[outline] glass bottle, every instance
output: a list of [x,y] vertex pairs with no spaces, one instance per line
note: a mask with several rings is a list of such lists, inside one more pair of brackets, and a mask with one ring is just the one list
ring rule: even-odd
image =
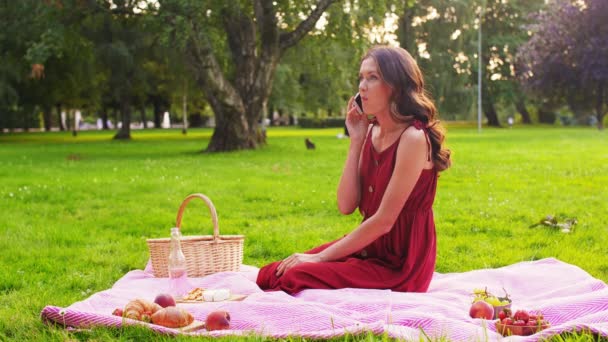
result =
[[187,293],[189,289],[187,275],[186,259],[181,248],[181,233],[179,228],[175,227],[171,229],[171,234],[170,251],[168,263],[169,285],[169,292],[174,296],[178,298]]

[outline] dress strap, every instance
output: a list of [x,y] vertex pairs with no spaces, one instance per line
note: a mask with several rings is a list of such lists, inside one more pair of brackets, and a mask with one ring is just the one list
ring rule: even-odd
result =
[[421,130],[424,132],[426,141],[427,143],[427,161],[431,161],[431,153],[432,151],[430,141],[428,135],[428,127],[423,123],[419,120],[415,119],[413,122],[413,125],[416,129]]

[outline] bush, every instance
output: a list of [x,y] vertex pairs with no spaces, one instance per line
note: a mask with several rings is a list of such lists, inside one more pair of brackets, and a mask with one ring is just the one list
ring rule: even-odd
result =
[[328,118],[298,118],[298,123],[301,128],[318,128],[339,127],[343,127],[345,119],[340,117],[330,117]]

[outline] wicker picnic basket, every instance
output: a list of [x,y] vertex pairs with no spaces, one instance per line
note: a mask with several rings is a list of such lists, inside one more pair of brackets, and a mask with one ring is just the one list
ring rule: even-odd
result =
[[[202,194],[191,194],[185,198],[178,210],[176,222],[176,227],[181,229],[182,216],[187,204],[194,198],[199,198],[203,200],[209,209],[213,225],[213,235],[193,236],[186,236],[182,235],[181,246],[186,259],[188,277],[200,277],[221,271],[238,271],[243,259],[244,235],[219,235],[218,219],[215,207],[209,198]],[[147,239],[154,277],[168,277],[168,260],[170,252],[170,238]]]

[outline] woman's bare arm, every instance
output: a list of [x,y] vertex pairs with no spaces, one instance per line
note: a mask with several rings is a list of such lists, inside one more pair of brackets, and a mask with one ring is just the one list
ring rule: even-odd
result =
[[390,231],[403,207],[410,195],[426,163],[427,149],[426,139],[422,131],[412,129],[407,131],[401,136],[397,152],[397,157],[395,167],[379,208],[376,213],[360,225],[352,232],[335,244],[323,251],[319,255],[321,261],[329,261],[336,260],[356,252],[368,245],[376,239]]

